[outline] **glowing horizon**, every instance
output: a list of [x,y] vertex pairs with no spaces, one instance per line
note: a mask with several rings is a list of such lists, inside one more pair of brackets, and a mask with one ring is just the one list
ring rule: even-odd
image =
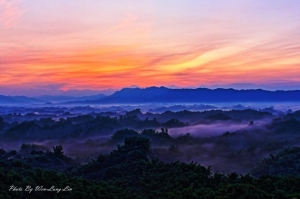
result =
[[195,87],[203,85],[229,84],[240,83],[265,84],[300,84],[300,42],[300,24],[299,1],[291,0],[283,2],[267,0],[262,2],[258,0],[246,0],[241,2],[216,0],[208,1],[189,0],[185,1],[173,1],[146,0],[141,2],[133,0],[113,1],[94,0],[82,1],[77,0],[67,1],[51,0],[53,1],[0,0],[0,84],[2,89],[15,89],[16,93],[22,89],[41,89],[51,85],[60,90],[89,89],[93,90],[118,89],[134,85],[142,87],[175,85],[181,87]]

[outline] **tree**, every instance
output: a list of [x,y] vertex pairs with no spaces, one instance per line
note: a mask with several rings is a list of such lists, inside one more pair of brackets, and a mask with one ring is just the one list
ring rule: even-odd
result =
[[139,133],[133,130],[129,129],[122,129],[117,131],[116,131],[111,138],[113,141],[120,142],[124,140],[125,138],[139,136]]
[[119,149],[127,152],[136,150],[140,151],[144,154],[147,154],[150,148],[150,140],[148,138],[138,137],[131,137],[129,138],[125,138],[124,143],[124,145],[120,146]]
[[3,116],[2,118],[0,115],[0,130],[2,130],[4,126],[5,123],[4,122]]
[[64,151],[63,153],[63,149],[61,145],[57,146],[54,146],[56,147],[52,146],[53,150],[53,153],[58,156],[63,155]]

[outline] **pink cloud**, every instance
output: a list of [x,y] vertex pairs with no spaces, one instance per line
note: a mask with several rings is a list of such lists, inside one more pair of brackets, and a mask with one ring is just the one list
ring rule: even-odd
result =
[[19,6],[19,1],[0,0],[0,25],[4,26],[5,27],[9,27],[14,24],[17,19],[19,18],[23,11],[22,10]]

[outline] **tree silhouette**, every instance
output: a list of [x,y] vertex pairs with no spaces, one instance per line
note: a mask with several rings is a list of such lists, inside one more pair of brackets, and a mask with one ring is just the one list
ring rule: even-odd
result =
[[54,146],[56,147],[52,146],[53,150],[53,153],[58,156],[61,155],[63,155],[64,151],[63,153],[63,149],[61,145],[57,146]]

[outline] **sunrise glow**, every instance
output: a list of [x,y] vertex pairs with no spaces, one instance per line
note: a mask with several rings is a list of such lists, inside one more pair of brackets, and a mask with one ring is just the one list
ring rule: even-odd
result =
[[179,87],[197,87],[204,85],[243,83],[266,84],[300,84],[300,4],[299,0],[279,1],[271,1],[247,0],[243,1],[223,0],[202,1],[196,0],[177,1],[171,0],[162,1],[158,0],[148,0],[142,1],[128,0],[116,1],[93,0],[81,1],[77,0],[67,1],[56,0],[46,1],[12,0],[0,0],[0,83],[2,91],[12,89],[17,90],[21,88],[31,89],[52,88],[61,90],[78,89],[88,89],[97,90],[113,88],[117,89],[134,85],[142,87],[175,85]]

